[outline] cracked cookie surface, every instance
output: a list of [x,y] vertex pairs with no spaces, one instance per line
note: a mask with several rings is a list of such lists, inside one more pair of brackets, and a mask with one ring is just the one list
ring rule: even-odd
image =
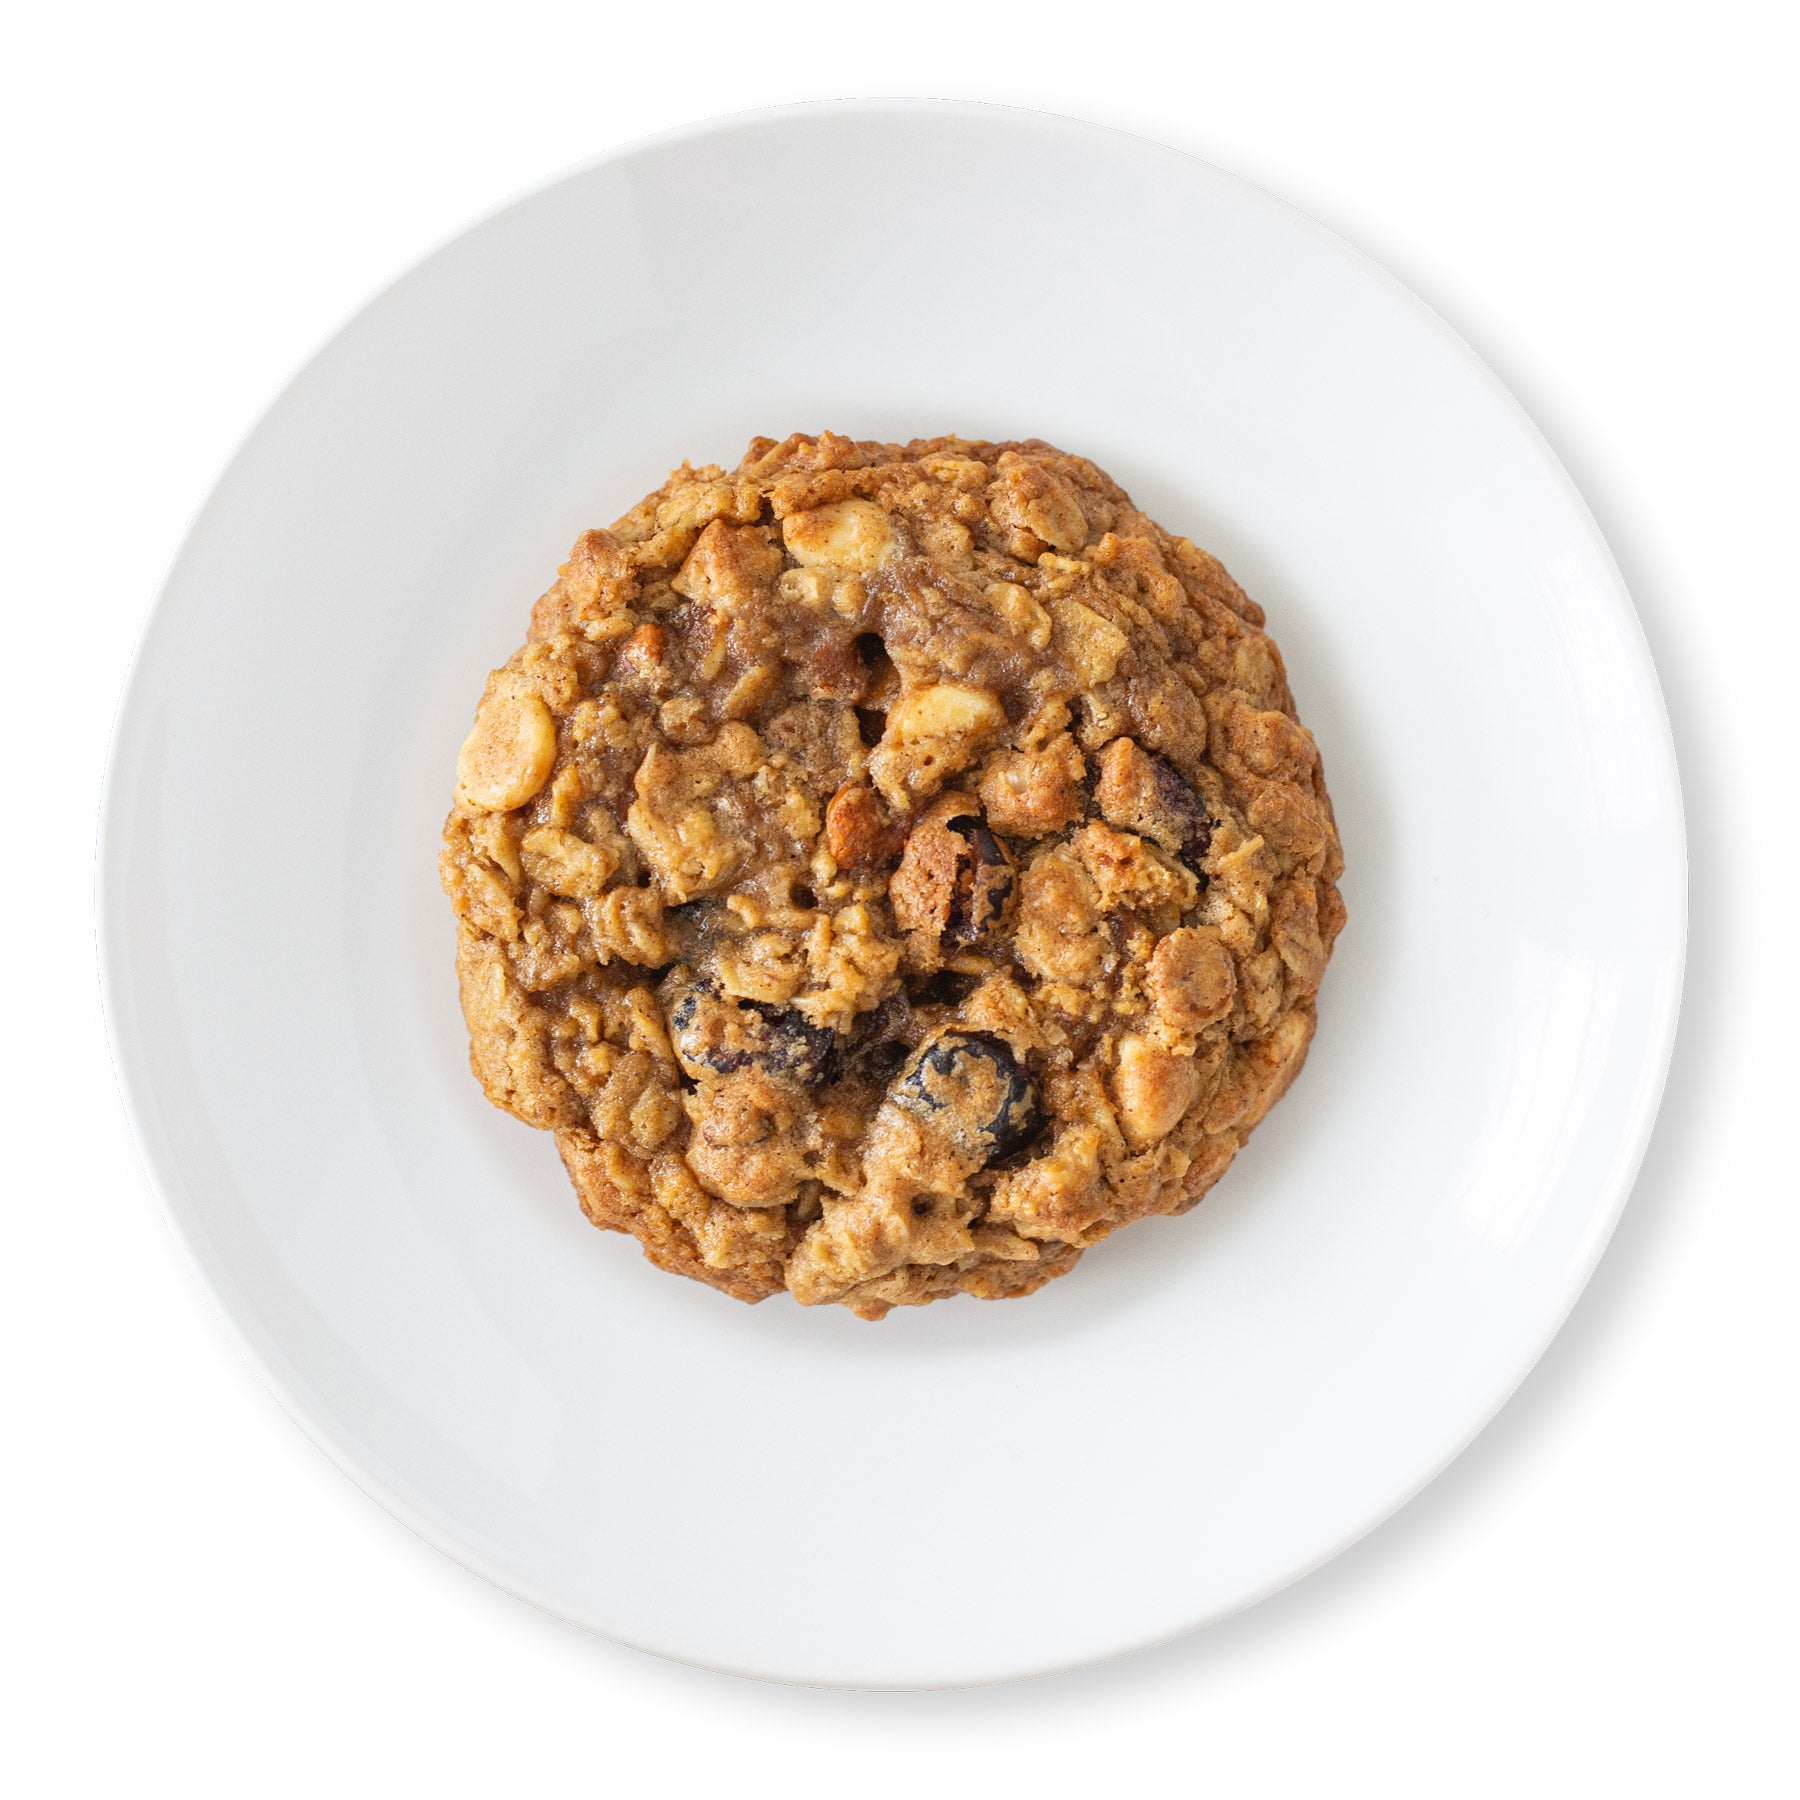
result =
[[684,467],[607,531],[586,531],[532,614],[527,644],[490,678],[460,758],[440,866],[458,926],[457,968],[474,1072],[495,1104],[554,1134],[582,1206],[595,1224],[635,1234],[651,1261],[751,1302],[783,1290],[871,1317],[959,1292],[992,1298],[1032,1292],[1121,1224],[1194,1206],[1298,1072],[1313,1031],[1315,995],[1343,916],[1340,846],[1317,754],[1257,608],[1212,556],[1149,521],[1095,465],[1040,442],[857,442],[829,433],[753,442],[736,470]]

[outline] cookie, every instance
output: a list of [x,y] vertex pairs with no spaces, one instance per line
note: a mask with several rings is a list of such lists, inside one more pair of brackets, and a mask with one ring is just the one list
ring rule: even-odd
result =
[[1263,614],[1210,555],[1152,522],[1094,464],[1040,442],[857,442],[832,434],[754,440],[736,470],[684,467],[607,531],[587,531],[534,610],[526,645],[490,677],[461,756],[440,866],[458,929],[457,968],[474,1072],[494,1103],[555,1136],[583,1209],[597,1225],[634,1234],[653,1263],[751,1302],[781,1291],[871,1317],[961,1292],[991,1299],[1032,1292],[1121,1225],[1194,1206],[1300,1069],[1314,1028],[1315,996],[1343,916],[1340,845],[1313,738],[1301,724]]

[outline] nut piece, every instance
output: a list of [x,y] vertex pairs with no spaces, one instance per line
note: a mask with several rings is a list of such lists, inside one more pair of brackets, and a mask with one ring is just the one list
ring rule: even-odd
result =
[[550,710],[536,694],[499,692],[486,695],[458,755],[458,799],[476,811],[503,812],[522,806],[540,791],[549,776],[556,757],[556,729]]
[[825,825],[828,853],[841,868],[876,866],[893,860],[900,853],[905,839],[900,829],[890,821],[880,800],[869,787],[852,783],[839,789],[827,806]]
[[1115,827],[1152,839],[1198,874],[1210,844],[1213,828],[1203,800],[1163,757],[1143,750],[1129,737],[1109,743],[1100,760],[1100,775],[1095,798],[1104,819]]
[[1000,922],[1016,887],[1015,873],[1010,859],[982,818],[978,808],[966,795],[949,795],[938,801],[908,836],[905,852],[888,888],[896,922],[906,931],[924,934],[934,950],[939,941],[964,947],[976,943]]
[[663,626],[653,621],[638,626],[625,640],[615,660],[613,672],[615,680],[649,688],[667,689],[670,672],[664,665],[667,649],[667,634]]
[[1126,1036],[1118,1045],[1118,1066],[1111,1079],[1119,1122],[1132,1149],[1140,1150],[1166,1136],[1185,1114],[1197,1091],[1197,1074],[1194,1059],[1178,1055],[1139,1036]]
[[1010,1046],[997,1035],[946,1029],[914,1055],[889,1092],[894,1102],[921,1122],[946,1136],[960,1153],[989,1163],[1025,1145],[1042,1127],[1043,1117],[1034,1083],[1019,1064]]
[[849,499],[790,514],[782,523],[782,534],[787,550],[802,565],[824,565],[869,574],[899,553],[901,542],[895,521],[883,508],[867,500]]
[[855,705],[863,700],[869,688],[871,672],[856,638],[842,631],[821,637],[800,664],[809,697]]

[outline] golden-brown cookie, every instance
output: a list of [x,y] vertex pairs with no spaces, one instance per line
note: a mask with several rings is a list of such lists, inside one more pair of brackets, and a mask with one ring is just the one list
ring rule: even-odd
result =
[[532,614],[528,643],[489,680],[461,758],[440,868],[459,923],[458,972],[474,1070],[492,1101],[556,1137],[585,1212],[599,1225],[635,1234],[652,1262],[753,1302],[785,1288],[803,1303],[840,1302],[866,1318],[954,1293],[1028,1294],[1121,1224],[1193,1206],[1300,1069],[1314,1027],[1314,997],[1342,919],[1340,846],[1316,753],[1258,609],[1210,555],[1154,524],[1094,465],[1037,441],[860,443],[829,433],[753,442],[736,471],[685,466],[608,531],[587,531]]

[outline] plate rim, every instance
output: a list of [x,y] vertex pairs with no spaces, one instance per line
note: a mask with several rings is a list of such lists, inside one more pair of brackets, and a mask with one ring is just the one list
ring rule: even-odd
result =
[[[142,617],[113,708],[98,804],[93,888],[98,985],[108,1059],[142,1174],[185,1263],[250,1367],[292,1423],[358,1489],[423,1541],[496,1588],[594,1636],[679,1664],[737,1678],[838,1691],[925,1691],[1005,1685],[1097,1666],[1174,1642],[1251,1609],[1330,1562],[1403,1511],[1485,1432],[1542,1359],[1586,1291],[1636,1184],[1654,1133],[1678,1036],[1689,936],[1689,857],[1685,797],[1676,742],[1655,660],[1627,584],[1585,497],[1537,422],[1483,356],[1425,299],[1372,255],[1301,208],[1227,168],[1153,137],[1049,109],[983,100],[898,95],[800,100],[713,115],[641,135],[593,153],[515,189],[442,233],[343,311],[291,366],[220,459],[186,521]],[[1596,1206],[1581,1258],[1568,1265],[1560,1307],[1493,1402],[1420,1480],[1378,1506],[1333,1544],[1287,1574],[1166,1632],[1004,1672],[917,1680],[826,1680],[817,1675],[713,1660],[639,1634],[622,1636],[497,1567],[384,1484],[297,1393],[280,1366],[285,1360],[179,1197],[180,1177],[172,1155],[165,1173],[128,1064],[124,895],[120,891],[121,839],[128,828],[121,755],[147,656],[188,551],[243,454],[316,361],[359,317],[457,243],[513,209],[604,168],[665,148],[787,120],[878,116],[981,116],[1120,146],[1198,171],[1291,228],[1297,226],[1386,286],[1503,402],[1581,524],[1607,575],[1612,605],[1630,625],[1629,644],[1661,728],[1657,735],[1672,812],[1673,939],[1658,979],[1645,987],[1657,1020],[1635,1109],[1617,1136],[1629,1153]]]

